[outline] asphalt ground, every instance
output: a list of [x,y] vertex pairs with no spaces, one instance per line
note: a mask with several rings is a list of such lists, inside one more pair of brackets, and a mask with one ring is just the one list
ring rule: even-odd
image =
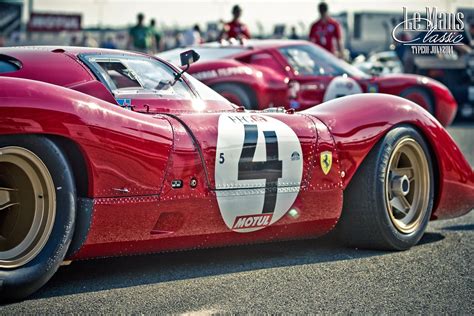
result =
[[[142,313],[147,314],[180,313],[349,313],[438,313],[474,314],[474,271],[473,267],[474,243],[474,211],[457,219],[431,222],[426,233],[420,243],[409,251],[399,252],[386,252],[348,249],[327,238],[256,245],[107,259],[78,262],[62,267],[47,285],[31,297],[24,301],[0,307],[0,314],[101,313]],[[472,165],[474,165],[474,125],[463,124],[449,128],[449,132],[458,143]]]

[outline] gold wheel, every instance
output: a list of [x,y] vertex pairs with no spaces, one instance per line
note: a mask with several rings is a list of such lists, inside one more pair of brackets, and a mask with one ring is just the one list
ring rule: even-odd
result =
[[397,230],[405,234],[411,234],[419,228],[428,209],[430,192],[430,174],[428,161],[422,147],[413,138],[403,138],[396,146],[391,155],[388,165],[388,171],[385,176],[385,196],[388,213],[391,221]]
[[10,146],[0,149],[0,268],[16,268],[26,264],[35,258],[45,245],[52,231],[56,213],[56,196],[54,184],[51,175],[42,160],[32,152],[22,147]]

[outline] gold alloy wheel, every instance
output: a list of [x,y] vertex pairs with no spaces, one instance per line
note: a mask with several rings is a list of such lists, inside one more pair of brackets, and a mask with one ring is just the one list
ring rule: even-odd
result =
[[56,195],[53,181],[50,173],[39,157],[32,152],[22,147],[10,146],[8,147],[0,148],[0,268],[14,268],[21,267],[35,258],[45,245],[52,231],[56,212]]
[[422,223],[429,206],[430,175],[428,162],[425,154],[421,146],[413,138],[403,138],[396,146],[391,155],[388,165],[388,171],[385,177],[385,196],[388,214],[391,220],[396,229],[402,233],[409,234],[417,230]]

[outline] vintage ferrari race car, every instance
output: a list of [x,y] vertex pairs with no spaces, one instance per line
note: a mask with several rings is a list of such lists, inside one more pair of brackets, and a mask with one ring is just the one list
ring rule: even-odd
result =
[[[472,169],[451,137],[431,114],[409,100],[385,94],[363,94],[339,98],[299,112],[293,110],[247,111],[234,105],[183,71],[157,58],[141,54],[110,50],[61,47],[0,48],[0,299],[17,299],[27,296],[47,282],[63,262],[101,257],[262,242],[296,238],[313,238],[334,230],[336,235],[351,246],[391,250],[405,250],[416,244],[422,236],[429,220],[459,216],[470,211],[474,205],[474,177]],[[181,54],[182,65],[187,66],[199,57],[193,50]]]
[[[404,74],[392,74],[381,76],[371,76],[335,57],[318,46],[306,41],[278,40],[249,40],[243,45],[223,45],[219,43],[211,43],[193,47],[201,56],[201,61],[191,66],[189,72],[195,77],[236,104],[251,109],[261,109],[280,106],[302,110],[332,99],[348,95],[369,92],[387,93],[403,97],[420,105],[431,113],[445,126],[451,123],[457,113],[457,103],[448,89],[438,81],[423,76]],[[176,64],[179,53],[186,49],[175,49],[159,54],[161,58]]]

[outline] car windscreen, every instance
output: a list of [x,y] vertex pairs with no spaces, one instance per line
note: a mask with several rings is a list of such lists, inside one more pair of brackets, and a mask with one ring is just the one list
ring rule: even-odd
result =
[[[233,47],[192,47],[200,56],[199,61],[206,61],[226,58],[233,55],[237,54],[245,50],[245,48]],[[157,56],[175,65],[179,65],[180,61],[179,57],[181,53],[192,48],[178,48],[174,49],[160,53]]]
[[181,80],[175,81],[175,71],[165,64],[153,58],[129,56],[84,55],[82,57],[86,63],[96,75],[102,81],[108,86],[112,93],[116,94],[125,90],[132,90],[138,92],[154,93],[170,97],[190,99],[192,93],[189,87]]
[[296,74],[302,76],[337,76],[345,74],[354,77],[359,77],[364,78],[368,77],[365,73],[337,58],[325,50],[312,45],[294,45],[292,46],[287,46],[279,48],[280,53],[283,55]]

